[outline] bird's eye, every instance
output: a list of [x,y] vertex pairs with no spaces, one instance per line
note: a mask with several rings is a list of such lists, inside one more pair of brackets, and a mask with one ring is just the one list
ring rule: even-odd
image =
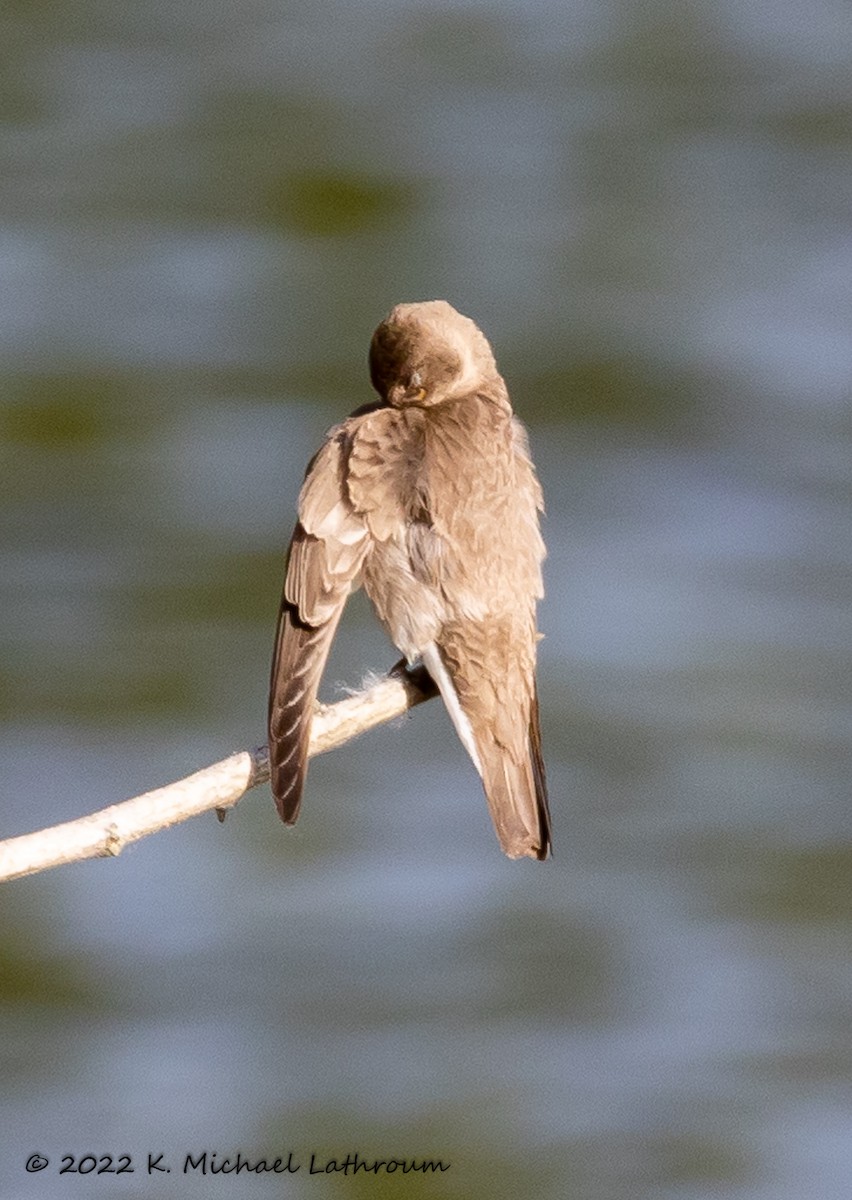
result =
[[426,388],[422,386],[422,379],[419,371],[414,371],[411,376],[409,381],[408,394],[414,402],[419,402],[426,398],[427,392]]

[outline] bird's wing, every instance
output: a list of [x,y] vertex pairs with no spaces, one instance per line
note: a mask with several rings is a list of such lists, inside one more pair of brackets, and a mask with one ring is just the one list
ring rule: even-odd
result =
[[353,506],[364,515],[372,535],[379,542],[387,541],[404,525],[411,514],[409,510],[417,502],[417,474],[422,452],[424,414],[416,409],[396,409],[380,407],[364,416],[353,429],[351,448],[347,462],[347,487]]
[[276,636],[269,698],[269,744],[271,785],[280,817],[291,825],[298,815],[306,771],[310,729],[318,685],[345,601],[356,580],[371,539],[366,523],[354,510],[348,498],[345,477],[348,440],[344,426],[332,431],[327,441],[309,465],[299,499],[299,520],[292,538]]
[[[422,657],[438,687],[458,734],[480,774],[497,835],[507,856],[547,858],[550,848],[550,819],[541,749],[535,679],[536,643],[535,601],[542,595],[541,563],[545,552],[538,524],[542,493],[533,469],[523,427],[499,406],[468,405],[430,427],[432,460],[441,478],[440,505],[434,513],[436,532],[445,536],[450,548],[441,560],[431,553],[427,563],[447,600],[447,614],[434,643],[423,650]],[[485,445],[489,451],[475,461],[475,472],[458,470],[460,429],[467,446]]]
[[508,616],[502,621],[493,617],[485,627],[480,621],[449,622],[442,631],[441,644],[429,648],[422,658],[437,683],[454,724],[481,777],[492,820],[502,848],[509,857],[548,858],[551,844],[549,806],[542,753],[534,669],[534,643],[527,632],[522,636],[515,618]]

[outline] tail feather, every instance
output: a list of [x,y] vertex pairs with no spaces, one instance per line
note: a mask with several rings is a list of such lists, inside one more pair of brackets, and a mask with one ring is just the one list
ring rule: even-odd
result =
[[532,753],[519,763],[514,762],[505,748],[493,741],[487,749],[480,744],[484,768],[482,780],[492,820],[504,853],[511,858],[531,857],[544,861],[550,854],[550,827],[546,795],[538,790],[539,780]]
[[544,765],[542,756],[537,697],[534,687],[530,708],[527,754],[516,762],[509,749],[499,742],[490,728],[475,728],[462,708],[456,687],[438,646],[431,642],[422,652],[423,662],[438,687],[459,736],[481,777],[492,821],[504,852],[512,859],[527,856],[542,860],[549,856],[551,848],[550,819]]
[[538,816],[540,835],[540,844],[543,852],[537,856],[541,859],[546,859],[552,853],[551,832],[551,822],[545,768],[542,750],[537,689],[534,683],[530,715],[529,735],[530,755]]
[[544,764],[542,754],[537,693],[533,682],[528,731],[528,754],[516,762],[508,749],[491,736],[479,737],[478,744],[483,763],[482,780],[492,820],[504,853],[511,858],[532,857],[540,861],[546,860],[551,854],[551,826]]

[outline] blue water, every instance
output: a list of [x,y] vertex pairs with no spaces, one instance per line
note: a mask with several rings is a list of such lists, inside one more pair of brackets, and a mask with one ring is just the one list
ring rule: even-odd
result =
[[[370,397],[364,357],[372,328],[394,301],[444,295],[484,326],[529,430],[549,509],[540,683],[557,855],[546,866],[501,857],[475,775],[437,702],[312,764],[301,822],[284,831],[262,787],[220,825],[205,817],[136,845],[120,856],[4,885],[0,899],[0,1190],[4,1196],[286,1194],[799,1200],[848,1197],[852,1168],[849,776],[852,558],[850,266],[852,14],[841,4],[522,4],[112,5],[76,0],[55,13],[29,1],[0,16],[0,479],[0,736],[4,837],[65,820],[169,781],[263,739],[266,679],[283,561],[303,469],[327,426]],[[359,599],[338,635],[324,698],[398,657]],[[452,1168],[438,1177],[308,1175],[309,1157],[443,1158]],[[181,1172],[186,1153],[297,1158],[299,1173],[212,1179]],[[62,1154],[133,1155],[134,1175],[59,1176]],[[172,1174],[146,1174],[147,1153],[163,1154]],[[38,1150],[51,1165],[27,1175],[25,1161]]]

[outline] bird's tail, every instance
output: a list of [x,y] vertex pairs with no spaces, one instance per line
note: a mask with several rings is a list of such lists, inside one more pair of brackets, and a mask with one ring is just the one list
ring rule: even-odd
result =
[[503,850],[510,858],[531,857],[544,861],[549,855],[551,848],[550,818],[544,765],[542,756],[537,695],[535,688],[531,699],[528,731],[527,752],[516,761],[509,749],[498,741],[490,730],[474,730],[460,703],[456,688],[438,647],[433,642],[423,650],[422,659],[439,689],[452,721],[482,780],[492,820]]
[[492,820],[504,853],[511,858],[530,857],[540,860],[548,859],[551,849],[550,816],[538,726],[537,707],[534,700],[530,721],[529,755],[518,762],[514,761],[508,750],[495,741],[486,746],[480,741],[480,753],[483,763],[482,780]]

